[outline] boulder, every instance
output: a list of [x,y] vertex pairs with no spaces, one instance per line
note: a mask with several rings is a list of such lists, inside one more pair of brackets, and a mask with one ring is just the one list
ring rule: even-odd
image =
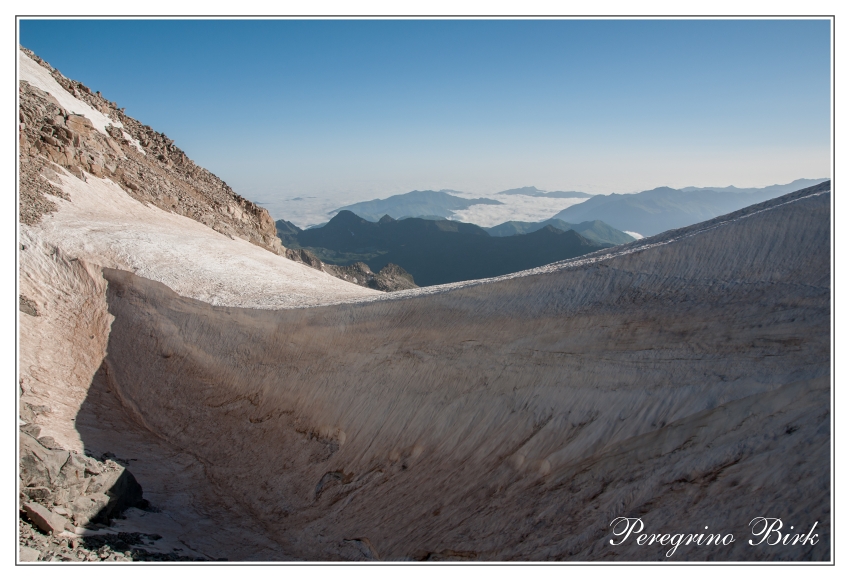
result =
[[111,138],[106,139],[108,145],[115,153],[121,157],[124,157],[123,151],[120,146],[115,140]]
[[25,487],[21,489],[21,491],[25,497],[32,501],[47,501],[52,495],[51,491],[48,487],[39,486],[37,487]]
[[147,504],[143,498],[143,490],[141,486],[132,474],[125,467],[101,476],[108,476],[105,492],[109,498],[109,503],[106,509],[106,516],[109,518],[116,516],[128,508],[133,507],[143,507]]
[[105,511],[111,499],[105,494],[101,493],[95,493],[89,495],[81,496],[75,499],[70,507],[73,513],[73,521],[78,526],[83,526],[91,522],[102,522],[108,519]]
[[20,444],[19,448],[21,465],[20,477],[22,486],[29,487],[46,487],[52,489],[60,484],[60,472],[70,456],[69,452],[62,450],[51,450],[42,445],[39,441],[28,434],[21,432],[20,437]]
[[62,516],[53,512],[47,508],[39,504],[32,502],[28,502],[23,505],[24,510],[31,521],[41,530],[47,534],[58,534],[66,529],[70,524],[68,520]]
[[84,116],[80,115],[69,115],[65,123],[67,127],[73,131],[85,136],[89,135],[94,128],[90,120]]

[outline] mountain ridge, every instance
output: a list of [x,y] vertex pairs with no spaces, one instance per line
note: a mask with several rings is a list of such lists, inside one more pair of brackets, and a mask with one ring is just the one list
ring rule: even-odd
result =
[[577,224],[571,224],[555,218],[536,222],[509,221],[492,227],[484,228],[491,236],[509,236],[526,234],[550,225],[555,228],[562,231],[573,230],[590,240],[603,244],[621,244],[633,241],[634,237],[613,228],[599,220],[584,222]]
[[764,188],[751,192],[740,193],[727,191],[703,190],[682,191],[664,186],[633,194],[611,194],[607,196],[596,196],[559,212],[552,217],[568,222],[581,222],[593,220],[600,220],[619,230],[639,233],[643,236],[651,236],[667,230],[675,229],[708,220],[733,211],[777,197],[777,192],[784,188],[794,187],[793,182],[784,186]]
[[491,237],[485,229],[473,224],[448,220],[428,220],[416,217],[398,220],[385,216],[375,223],[347,210],[342,210],[323,227],[304,230],[293,234],[285,222],[281,223],[280,236],[289,246],[306,248],[326,263],[340,265],[363,261],[374,271],[384,268],[387,263],[397,264],[412,275],[419,287],[501,275],[572,257],[608,246],[585,238],[573,230],[563,231],[547,225],[531,233],[513,237]]
[[452,216],[455,210],[462,210],[478,204],[497,205],[503,205],[499,201],[486,198],[467,199],[458,197],[443,191],[424,190],[424,191],[416,190],[403,194],[347,205],[327,213],[335,214],[345,210],[353,212],[362,217],[375,222],[385,214],[397,219],[407,216],[417,217],[421,215],[438,216],[445,218]]
[[588,194],[583,192],[573,191],[549,191],[541,190],[532,185],[519,188],[515,188],[499,192],[497,194],[508,195],[522,195],[534,197],[563,198],[589,198],[594,197],[594,194]]

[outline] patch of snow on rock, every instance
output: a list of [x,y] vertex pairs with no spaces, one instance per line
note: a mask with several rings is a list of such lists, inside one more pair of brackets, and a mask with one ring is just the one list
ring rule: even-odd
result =
[[130,134],[125,131],[122,131],[123,137],[141,153],[141,154],[146,155],[146,154],[139,141],[131,136]]
[[27,82],[31,85],[49,93],[55,98],[64,109],[71,113],[85,116],[91,121],[94,128],[103,134],[107,136],[106,127],[112,125],[119,128],[123,127],[120,122],[114,121],[102,113],[96,110],[86,103],[76,98],[66,90],[53,78],[48,70],[37,63],[24,53],[19,50],[19,79]]

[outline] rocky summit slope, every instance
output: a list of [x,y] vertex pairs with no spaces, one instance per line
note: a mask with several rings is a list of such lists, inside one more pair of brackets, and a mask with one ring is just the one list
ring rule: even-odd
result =
[[[33,178],[47,205],[20,218],[20,402],[22,559],[443,560],[827,560],[832,554],[830,490],[830,186],[829,182],[696,225],[569,260],[497,278],[388,293],[357,287],[249,242],[132,196],[114,172],[98,178],[95,167],[45,163]],[[732,545],[683,546],[670,558],[661,546],[613,545],[610,524],[617,517],[642,518],[649,533],[724,532],[736,537]],[[748,521],[762,515],[776,516],[797,530],[817,526],[817,545],[749,546]],[[84,111],[67,90],[56,88],[68,114]],[[139,488],[117,486],[119,473],[131,473]],[[36,87],[40,76],[24,69],[23,80]],[[85,115],[99,136],[97,111]],[[133,155],[132,133],[121,151]],[[101,505],[93,516],[84,503]],[[123,501],[122,519],[111,517]]]
[[22,48],[20,62],[22,80],[19,113],[20,129],[21,174],[27,178],[21,181],[21,222],[35,224],[44,213],[53,209],[42,190],[55,194],[55,190],[38,178],[39,174],[49,178],[56,174],[53,163],[84,181],[87,175],[110,179],[136,200],[195,220],[231,237],[237,236],[276,253],[282,252],[273,221],[267,211],[236,194],[229,186],[207,170],[196,165],[166,136],[124,114],[124,110],[82,84],[68,79],[30,51]]
[[54,185],[64,172],[86,182],[91,178],[106,179],[122,188],[127,195],[145,205],[190,218],[232,239],[242,239],[274,253],[318,269],[345,280],[345,276],[332,269],[320,269],[302,253],[283,248],[277,235],[274,223],[267,211],[237,194],[225,183],[209,171],[197,165],[165,135],[125,114],[123,109],[81,83],[68,79],[28,49],[21,48],[20,59],[20,202],[19,219],[23,224],[36,225],[45,214],[55,212],[57,208],[54,198],[69,199],[67,193]]

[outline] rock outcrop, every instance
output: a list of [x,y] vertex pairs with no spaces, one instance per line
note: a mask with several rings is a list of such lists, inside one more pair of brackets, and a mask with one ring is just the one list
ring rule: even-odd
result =
[[[89,176],[109,179],[119,185],[134,199],[195,220],[230,238],[240,238],[280,255],[315,268],[314,258],[282,246],[273,221],[267,211],[237,194],[224,182],[207,170],[197,165],[165,135],[125,114],[123,109],[81,83],[69,79],[29,50],[22,47],[22,66],[30,70],[20,88],[20,222],[30,225],[37,224],[44,214],[55,212],[56,206],[50,195],[67,199],[67,195],[54,185],[60,166],[83,181]],[[96,128],[89,117],[68,110],[49,92],[30,83],[37,80],[45,88],[54,80],[57,87],[102,115],[107,123],[101,128]],[[355,278],[328,267],[325,272],[349,282]],[[360,285],[380,290],[405,284],[395,281],[386,285]]]
[[391,292],[418,288],[412,276],[401,267],[390,262],[376,274],[372,271],[368,265],[362,262],[356,262],[352,265],[344,266],[329,264],[325,263],[309,250],[302,248],[295,249],[286,248],[286,257],[315,269],[329,274],[344,281],[364,287],[385,292]]
[[[267,211],[235,193],[228,185],[207,170],[196,165],[165,135],[126,115],[123,109],[81,83],[71,80],[27,49],[22,48],[21,66],[24,72],[20,90],[20,106],[21,222],[35,224],[41,215],[55,210],[45,193],[62,196],[48,183],[55,174],[54,164],[85,180],[87,175],[111,179],[138,201],[193,219],[227,236],[241,238],[275,253],[284,253],[273,222]],[[51,80],[58,90],[62,90],[103,116],[106,125],[96,128],[89,117],[63,107],[56,98],[57,90],[50,94]],[[40,174],[48,179],[37,179]]]
[[419,288],[410,274],[398,265],[389,263],[376,274],[364,262],[357,262],[348,266],[333,265],[320,262],[322,270],[348,282],[369,288],[385,292],[391,292]]
[[[60,516],[79,528],[92,523],[107,523],[128,508],[148,506],[143,499],[141,487],[129,471],[110,458],[99,460],[80,454],[63,450],[51,441],[38,440],[28,433],[22,432],[20,436],[21,486],[21,499],[25,511],[29,514],[34,505],[40,503],[50,507],[51,514]],[[45,532],[53,532],[37,524]],[[62,526],[54,528],[61,532]],[[44,521],[51,523],[49,518]]]
[[51,437],[38,438],[40,427],[34,423],[23,424],[19,435],[20,473],[19,507],[22,519],[20,526],[20,561],[121,561],[144,560],[180,560],[180,555],[148,551],[146,539],[156,537],[139,533],[128,535],[93,534],[99,529],[104,528],[130,508],[152,509],[143,496],[142,488],[127,468],[112,457],[97,458],[61,449]]

